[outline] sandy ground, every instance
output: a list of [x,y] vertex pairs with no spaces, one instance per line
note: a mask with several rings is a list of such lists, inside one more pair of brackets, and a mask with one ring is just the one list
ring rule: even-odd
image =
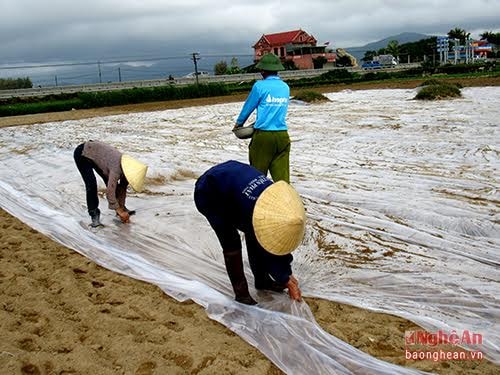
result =
[[[281,374],[280,370],[257,350],[220,324],[209,319],[201,307],[191,302],[180,303],[164,294],[159,288],[104,269],[81,255],[50,240],[0,209],[0,291],[1,295],[0,322],[0,374]],[[328,301],[307,298],[306,300],[320,325],[327,331],[356,347],[378,358],[394,363],[440,374],[499,374],[500,367],[486,361],[413,361],[405,359],[404,331],[420,329],[415,324],[398,317],[369,311]],[[0,127],[84,118],[137,111],[149,111],[243,100],[243,96],[148,104],[5,118],[0,118]],[[487,80],[462,81],[463,86],[500,85],[500,78]],[[349,88],[353,89],[380,88],[380,85],[372,86],[362,85],[349,87],[342,85],[318,90],[328,92]],[[404,84],[388,85],[383,87],[416,87],[420,81],[412,81]],[[435,349],[451,350],[450,347],[439,346]]]

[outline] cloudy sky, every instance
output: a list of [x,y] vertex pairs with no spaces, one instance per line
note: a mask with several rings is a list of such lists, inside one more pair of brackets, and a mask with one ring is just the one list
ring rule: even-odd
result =
[[468,31],[475,37],[485,31],[500,32],[500,0],[417,0],[413,1],[387,0],[216,0],[88,0],[84,1],[68,0],[0,0],[0,64],[24,62],[102,60],[135,57],[167,57],[196,52],[203,54],[253,54],[252,46],[262,34],[273,33],[301,28],[314,36],[320,43],[328,41],[333,48],[359,46],[407,31],[433,35],[444,35],[452,28],[459,27]]

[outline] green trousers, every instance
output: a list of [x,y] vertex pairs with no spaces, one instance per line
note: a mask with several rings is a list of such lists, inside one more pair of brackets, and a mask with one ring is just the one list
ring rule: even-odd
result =
[[274,182],[282,180],[290,183],[289,161],[289,157],[291,145],[290,139],[287,131],[265,131],[255,130],[249,145],[249,161],[251,165],[266,175],[269,171]]

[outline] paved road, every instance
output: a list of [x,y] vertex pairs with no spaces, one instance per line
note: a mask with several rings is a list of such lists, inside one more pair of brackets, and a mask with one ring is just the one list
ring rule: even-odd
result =
[[[195,78],[177,78],[172,81],[166,79],[131,81],[115,83],[108,83],[43,87],[39,88],[8,90],[0,90],[0,99],[19,97],[27,97],[53,95],[66,93],[89,92],[110,91],[124,89],[155,87],[169,85],[181,85],[194,84]],[[203,77],[199,77],[199,82],[207,83],[220,82],[244,82],[261,79],[260,73],[251,73],[249,74],[227,75],[222,75]],[[286,71],[280,72],[280,76],[285,79],[295,79],[311,77],[315,77],[333,69],[315,69],[311,70],[304,70]],[[421,64],[402,64],[395,68],[379,69],[375,71],[399,71],[417,67]],[[332,68],[335,69],[346,69],[352,72],[365,73],[369,71],[357,67],[353,68]]]

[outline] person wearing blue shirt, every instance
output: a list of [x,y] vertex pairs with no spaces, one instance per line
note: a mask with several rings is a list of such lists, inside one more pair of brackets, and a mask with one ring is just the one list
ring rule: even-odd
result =
[[291,145],[286,120],[290,95],[290,87],[280,79],[277,72],[285,69],[275,54],[265,54],[256,66],[261,72],[263,79],[254,84],[248,96],[236,121],[235,127],[242,127],[253,111],[257,110],[254,132],[249,147],[249,163],[266,175],[270,172],[272,178],[275,182],[281,180],[290,183],[289,156]]
[[242,246],[239,231],[244,232],[250,268],[254,276],[256,289],[282,292],[286,289],[293,300],[301,301],[301,293],[297,280],[293,275],[291,265],[293,258],[291,253],[303,239],[305,227],[305,212],[300,196],[288,183],[281,181],[274,183],[254,167],[240,162],[231,160],[213,167],[206,171],[196,182],[194,194],[195,205],[200,213],[204,215],[215,232],[223,250],[225,266],[235,294],[236,301],[251,305],[258,303],[250,295],[243,267]]

